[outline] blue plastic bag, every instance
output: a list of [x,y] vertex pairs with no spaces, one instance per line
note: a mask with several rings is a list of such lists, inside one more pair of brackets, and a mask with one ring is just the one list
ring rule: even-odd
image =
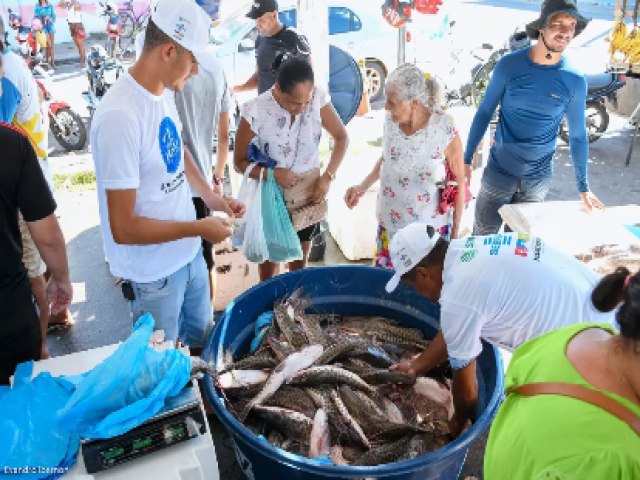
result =
[[191,360],[177,349],[159,352],[147,346],[153,332],[154,318],[148,313],[139,318],[135,325],[132,335],[108,358],[85,375],[77,385],[75,391],[65,406],[59,413],[60,424],[86,438],[109,438],[126,432],[148,420],[161,410],[166,398],[178,394],[190,379]]
[[262,194],[262,213],[264,233],[269,253],[269,260],[276,262],[286,262],[303,259],[303,256],[300,241],[294,228],[284,202],[281,190],[275,180],[273,170],[269,169],[267,178],[263,185]]
[[[74,385],[62,377],[54,378],[47,372],[41,373],[32,381],[33,362],[26,362],[18,366],[14,375],[14,383],[11,389],[4,389],[0,397],[0,461],[0,465],[5,470],[0,470],[0,474],[4,473],[13,479],[46,479],[60,478],[76,461],[80,443],[80,436],[71,433],[57,422],[56,411],[64,406],[73,393]],[[29,472],[25,467],[33,467]]]

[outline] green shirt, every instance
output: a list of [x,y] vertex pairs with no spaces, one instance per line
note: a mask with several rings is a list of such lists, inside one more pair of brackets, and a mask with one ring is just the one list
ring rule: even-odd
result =
[[[484,467],[485,479],[534,480],[589,480],[640,479],[640,438],[628,425],[604,410],[580,400],[554,395],[542,395],[526,398],[513,393],[506,398],[492,425],[486,450]],[[566,348],[572,338],[585,329],[596,327],[615,333],[611,326],[604,324],[578,324],[548,333],[523,344],[515,351],[505,378],[505,389],[531,382],[567,382],[595,389],[576,370],[566,356]],[[627,399],[610,392],[598,390],[639,414],[640,407]]]

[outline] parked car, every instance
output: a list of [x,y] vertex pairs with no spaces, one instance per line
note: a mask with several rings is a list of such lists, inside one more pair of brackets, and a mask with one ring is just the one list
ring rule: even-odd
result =
[[[378,3],[361,0],[328,0],[328,14],[330,43],[344,50],[357,60],[365,60],[368,91],[371,100],[375,101],[383,98],[383,88],[386,76],[397,66],[398,30],[389,26],[384,20]],[[225,68],[230,84],[237,84],[246,81],[255,70],[255,43],[258,33],[253,20],[246,18],[245,14],[250,8],[249,2],[211,30],[211,42],[216,45],[216,52],[219,60]],[[288,1],[281,4],[279,14],[282,23],[291,27],[297,27],[297,11],[295,3]],[[421,35],[422,23],[416,17],[415,28],[409,23],[410,42],[429,37]],[[414,62],[418,54],[428,54],[428,48],[423,48],[422,43],[420,48],[407,48],[407,61]]]

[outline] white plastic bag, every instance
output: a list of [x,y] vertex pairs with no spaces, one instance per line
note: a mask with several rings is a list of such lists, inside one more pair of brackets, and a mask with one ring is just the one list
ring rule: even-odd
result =
[[[253,179],[249,176],[256,164],[252,163],[247,168],[244,173],[242,183],[238,195],[238,200],[246,206],[246,212],[243,218],[239,219],[239,223],[231,238],[232,245],[240,249],[248,260],[255,263],[262,263],[268,259],[269,254],[263,227],[262,212],[262,186],[263,182],[262,178],[258,180]],[[264,178],[264,168],[261,173]]]

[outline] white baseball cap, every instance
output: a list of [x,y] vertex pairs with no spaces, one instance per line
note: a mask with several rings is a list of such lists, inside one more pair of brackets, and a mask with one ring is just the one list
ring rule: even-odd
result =
[[211,17],[193,0],[158,0],[152,10],[151,19],[162,31],[178,44],[192,53],[200,66],[210,71],[215,70],[217,65],[208,47],[210,35]]
[[386,285],[386,291],[390,293],[397,288],[403,275],[411,270],[423,259],[431,252],[441,235],[436,232],[430,237],[428,232],[429,226],[423,223],[412,223],[399,230],[393,237],[390,242],[389,247],[390,258],[395,270],[395,273]]

